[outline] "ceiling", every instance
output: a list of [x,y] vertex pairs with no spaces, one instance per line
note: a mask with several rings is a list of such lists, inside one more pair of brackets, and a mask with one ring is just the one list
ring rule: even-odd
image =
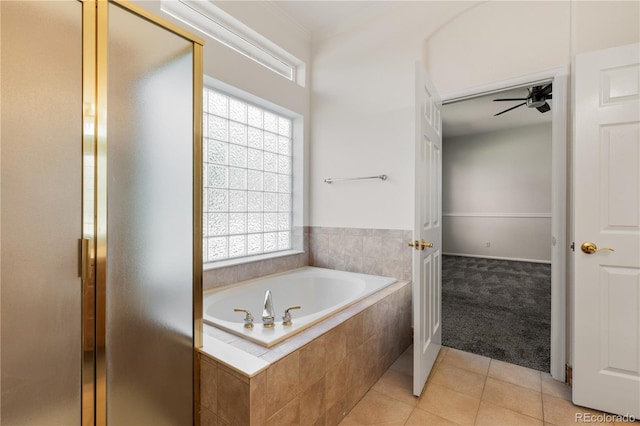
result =
[[[444,105],[442,111],[443,137],[448,138],[473,134],[486,133],[520,127],[552,122],[552,112],[541,113],[534,108],[523,106],[496,117],[492,115],[514,106],[523,101],[494,102],[493,99],[504,98],[522,98],[527,96],[528,92],[526,87],[512,89]],[[549,105],[553,108],[552,100],[548,100]]]
[[310,34],[312,39],[319,39],[345,28],[352,26],[363,20],[385,12],[397,6],[403,2],[391,1],[361,1],[310,0],[298,1],[284,1],[272,0],[271,3],[306,30]]
[[[444,105],[442,115],[444,137],[454,137],[472,134],[485,133],[544,123],[551,123],[552,112],[540,113],[534,108],[521,107],[494,118],[496,113],[518,104],[520,102],[492,102],[497,98],[512,98],[527,97],[527,87],[521,87]],[[386,13],[403,3],[399,1],[377,1],[357,0],[351,1],[319,0],[286,1],[278,0],[268,0],[268,2],[278,9],[310,34],[311,39],[321,39],[332,35],[373,17]],[[553,101],[548,101],[551,106]]]

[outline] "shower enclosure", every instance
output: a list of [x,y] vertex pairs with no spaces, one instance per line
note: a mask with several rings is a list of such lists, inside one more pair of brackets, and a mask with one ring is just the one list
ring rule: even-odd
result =
[[202,40],[126,1],[53,1],[1,1],[0,6],[1,32],[0,211],[0,373],[1,379],[0,420],[7,424],[71,425],[76,424],[193,424],[198,385],[194,349],[201,345],[201,167]]

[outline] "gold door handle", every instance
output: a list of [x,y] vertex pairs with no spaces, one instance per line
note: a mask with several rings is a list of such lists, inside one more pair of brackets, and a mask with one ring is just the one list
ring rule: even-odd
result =
[[584,253],[588,254],[592,254],[597,252],[600,251],[607,251],[614,252],[615,250],[611,248],[602,248],[598,249],[596,244],[592,242],[586,242],[581,245],[581,249]]
[[415,250],[423,250],[426,248],[432,248],[433,244],[429,242],[422,240],[421,241],[415,240],[416,241],[412,241],[408,242],[408,246],[411,247],[415,248]]

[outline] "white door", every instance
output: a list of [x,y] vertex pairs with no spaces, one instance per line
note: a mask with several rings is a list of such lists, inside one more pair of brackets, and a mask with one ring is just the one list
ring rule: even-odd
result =
[[640,56],[640,45],[635,44],[576,56],[575,65],[575,119],[574,123],[575,145],[574,170],[575,206],[575,250],[573,399],[575,404],[623,415],[628,414],[640,418]]
[[419,62],[416,66],[416,106],[415,175],[416,179],[414,239],[410,244],[413,248],[413,290],[414,356],[414,373],[413,392],[418,397],[422,391],[441,346],[441,200],[441,164],[442,158],[441,101],[432,84],[428,79]]

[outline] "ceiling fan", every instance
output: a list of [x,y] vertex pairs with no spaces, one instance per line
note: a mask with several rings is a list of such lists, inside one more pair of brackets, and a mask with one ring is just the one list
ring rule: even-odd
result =
[[493,116],[498,116],[521,106],[525,105],[529,108],[535,108],[542,113],[549,111],[551,106],[545,101],[552,98],[552,84],[550,83],[545,86],[534,86],[528,89],[529,93],[526,98],[513,98],[493,99],[497,102],[506,101],[526,101],[496,114]]

